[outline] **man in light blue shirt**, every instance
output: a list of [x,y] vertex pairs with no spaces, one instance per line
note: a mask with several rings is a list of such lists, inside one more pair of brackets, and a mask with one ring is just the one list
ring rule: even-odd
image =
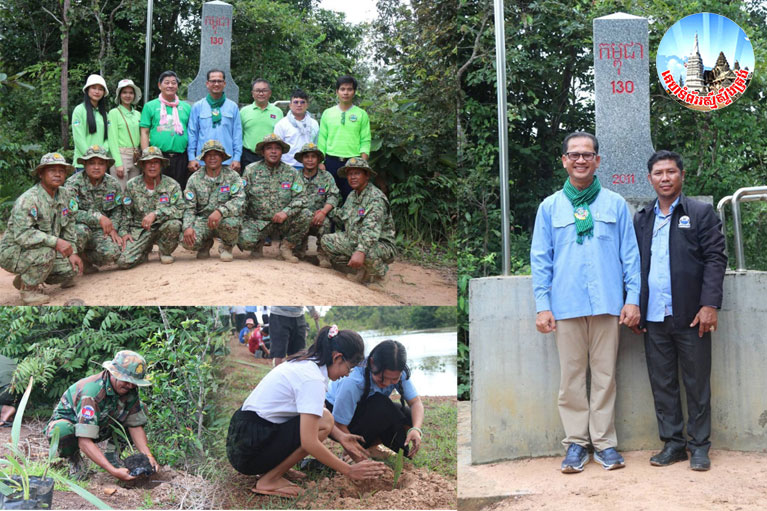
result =
[[[563,442],[568,451],[560,469],[565,473],[579,473],[589,459],[588,448],[590,443],[594,448],[594,459],[607,470],[624,467],[624,460],[616,450],[617,440],[614,424],[614,406],[616,393],[615,366],[618,350],[619,323],[634,328],[639,320],[640,267],[638,250],[631,216],[625,201],[620,195],[602,188],[595,174],[600,162],[597,139],[590,133],[576,132],[565,137],[562,149],[562,163],[568,174],[563,189],[546,198],[538,208],[531,248],[531,267],[537,314],[536,327],[542,334],[554,331],[560,359],[561,377],[558,405],[566,436]],[[586,389],[586,373],[591,368],[590,401]]]
[[657,200],[654,207],[655,217],[651,245],[652,263],[650,267],[648,278],[649,290],[647,314],[647,321],[663,322],[665,317],[673,314],[672,304],[670,262],[668,249],[669,241],[670,224],[674,210],[680,201],[678,196],[670,206],[667,214],[663,214]]
[[196,102],[192,107],[187,127],[188,139],[187,151],[189,160],[188,167],[191,173],[195,171],[203,164],[197,159],[197,155],[201,154],[204,143],[209,140],[218,140],[232,157],[221,164],[227,166],[240,173],[240,161],[242,153],[242,128],[239,110],[237,104],[225,96],[224,91],[226,84],[223,71],[216,69],[208,71],[206,84],[209,94],[204,98]]

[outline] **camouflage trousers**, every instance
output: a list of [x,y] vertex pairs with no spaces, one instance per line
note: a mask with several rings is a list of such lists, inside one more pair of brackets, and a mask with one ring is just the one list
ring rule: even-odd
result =
[[[59,431],[58,457],[68,458],[75,454],[79,449],[79,444],[78,439],[75,433],[75,424],[67,419],[57,419],[49,422],[46,428],[46,436],[49,442],[55,430]],[[107,433],[103,434],[100,431],[99,438],[93,439],[94,443],[99,443],[105,440],[109,440],[106,449],[107,452],[118,449],[125,444],[115,435]]]
[[198,251],[209,241],[216,237],[220,238],[224,245],[232,246],[237,243],[240,231],[241,221],[240,217],[234,217],[222,218],[216,229],[210,229],[207,224],[209,218],[205,217],[201,218],[197,217],[192,226],[195,233],[195,241],[193,245],[188,245],[183,242],[183,230],[180,235],[180,241],[183,247],[192,251]]
[[77,234],[77,249],[79,254],[88,262],[96,266],[101,266],[115,263],[122,253],[122,248],[109,237],[104,235],[102,229],[99,228],[95,230],[84,224],[78,223],[74,226]]
[[[321,246],[323,250],[328,256],[334,266],[346,267],[353,253],[356,251],[357,241],[353,239],[345,232],[338,232],[324,235],[321,240]],[[388,270],[388,263],[392,262],[396,254],[396,249],[391,243],[384,241],[377,241],[366,254],[364,265],[365,270],[369,276],[384,277]]]
[[157,243],[161,255],[171,255],[178,245],[181,228],[181,220],[168,220],[160,224],[156,222],[152,225],[149,231],[142,228],[134,228],[129,231],[134,240],[127,243],[125,249],[117,260],[117,266],[121,269],[128,269],[134,267],[143,262],[145,262],[154,244]]
[[60,283],[75,276],[76,272],[72,267],[70,261],[52,248],[45,246],[38,246],[24,250],[19,245],[9,244],[0,253],[0,267],[12,273],[20,275],[23,283],[28,286],[36,286],[43,283],[54,284]]
[[281,224],[274,223],[268,220],[261,220],[244,217],[242,223],[237,244],[241,250],[254,250],[259,242],[262,242],[267,236],[278,237],[291,243],[297,245],[302,241],[309,229],[311,218],[304,215],[300,211],[291,215]]

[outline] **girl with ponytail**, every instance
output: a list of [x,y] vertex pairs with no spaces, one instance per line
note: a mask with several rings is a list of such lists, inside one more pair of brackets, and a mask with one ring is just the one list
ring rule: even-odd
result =
[[350,465],[337,457],[321,443],[330,436],[360,459],[364,459],[364,452],[359,445],[360,438],[335,428],[332,414],[323,406],[328,380],[336,380],[349,374],[351,369],[364,359],[364,344],[359,334],[350,330],[340,330],[334,325],[321,329],[315,342],[309,349],[295,354],[269,372],[235,413],[230,423],[227,440],[227,457],[237,471],[247,475],[261,475],[251,491],[258,494],[293,498],[300,495],[300,488],[283,477],[290,468],[310,454],[322,463],[353,479],[371,479],[380,476],[385,469],[382,463],[367,461]]
[[[364,440],[363,447],[368,448],[383,444],[396,452],[402,447],[406,456],[413,458],[421,446],[424,407],[410,379],[410,370],[407,364],[406,349],[401,343],[393,340],[384,340],[373,349],[362,367],[355,367],[348,376],[334,382],[326,396],[326,406],[333,414],[336,427],[341,431],[362,436]],[[389,397],[395,388],[400,396],[400,403],[393,402]],[[350,456],[356,460],[361,459],[350,451]]]

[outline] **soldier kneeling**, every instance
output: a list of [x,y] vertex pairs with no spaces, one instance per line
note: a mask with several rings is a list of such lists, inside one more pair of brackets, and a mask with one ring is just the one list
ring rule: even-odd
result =
[[40,289],[43,283],[53,284],[60,283],[62,288],[74,286],[74,275],[82,273],[83,264],[76,252],[75,214],[79,204],[69,191],[61,187],[74,168],[59,153],[48,153],[42,157],[41,162],[31,173],[40,181],[20,196],[15,202],[6,231],[0,243],[0,267],[16,275],[13,284],[20,292],[23,303],[27,305],[45,304],[51,299]]

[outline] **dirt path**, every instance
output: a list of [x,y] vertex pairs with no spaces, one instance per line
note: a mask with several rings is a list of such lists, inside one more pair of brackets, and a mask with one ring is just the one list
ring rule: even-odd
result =
[[715,449],[711,451],[712,470],[705,472],[695,472],[689,469],[689,462],[681,462],[664,468],[651,466],[648,461],[653,451],[631,451],[622,453],[626,461],[626,468],[608,472],[592,461],[586,465],[584,472],[577,474],[563,474],[558,470],[562,457],[551,457],[528,459],[474,466],[469,465],[470,453],[470,411],[468,402],[460,402],[459,407],[459,496],[458,509],[462,511],[496,510],[606,510],[610,509],[655,510],[763,510],[767,501],[767,453],[756,453],[721,451]]
[[[217,247],[211,251],[212,257],[207,260],[197,260],[194,253],[179,247],[174,253],[176,263],[169,265],[160,265],[157,251],[150,255],[149,262],[127,271],[120,271],[110,266],[97,274],[78,277],[76,287],[63,290],[57,285],[45,287],[53,305],[63,305],[69,300],[78,299],[89,305],[224,305],[265,303],[278,305],[302,305],[308,303],[321,305],[456,305],[456,285],[454,276],[445,275],[440,270],[430,269],[399,261],[392,264],[382,291],[349,281],[343,274],[333,270],[324,269],[305,261],[295,264],[277,260],[277,246],[265,248],[265,257],[257,261],[235,248],[233,262],[223,263],[219,261]],[[19,294],[12,284],[13,275],[0,269],[0,305],[22,305]]]

